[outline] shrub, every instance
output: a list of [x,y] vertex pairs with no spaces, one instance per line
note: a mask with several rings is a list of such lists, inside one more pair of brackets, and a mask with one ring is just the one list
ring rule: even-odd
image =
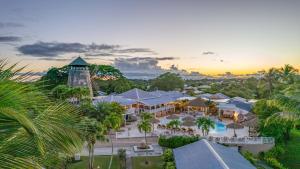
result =
[[163,154],[162,159],[163,157],[163,161],[167,162],[171,162],[174,161],[172,149],[166,149]]
[[165,166],[165,169],[176,169],[175,163],[173,162],[167,162]]
[[270,166],[275,168],[276,169],[287,169],[279,162],[278,161],[278,160],[274,158],[265,158],[266,161],[269,166],[270,164]]
[[158,142],[160,146],[170,148],[175,148],[183,146],[194,142],[199,140],[200,139],[196,136],[175,136],[168,138],[167,138],[164,136],[160,136]]
[[243,156],[249,161],[253,164],[254,164],[258,161],[257,160],[253,155],[253,154],[247,151],[243,153]]
[[285,151],[283,147],[278,145],[272,148],[272,149],[265,153],[264,157],[267,158],[279,158]]

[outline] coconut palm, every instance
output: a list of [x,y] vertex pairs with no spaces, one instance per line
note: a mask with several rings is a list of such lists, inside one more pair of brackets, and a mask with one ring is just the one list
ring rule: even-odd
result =
[[279,69],[280,80],[285,83],[288,84],[292,84],[294,81],[295,76],[298,71],[298,70],[291,66],[292,65],[286,64],[285,66]]
[[[120,130],[121,125],[123,121],[123,119],[122,114],[112,113],[107,116],[106,117],[104,121],[104,125],[110,130],[109,135],[112,136],[111,133],[112,131],[116,132],[119,128]],[[111,145],[111,156],[109,165],[109,169],[111,168],[111,166],[113,158],[113,150],[114,148],[113,143],[113,139],[114,138],[110,137]]]
[[78,113],[72,106],[65,103],[53,103],[35,87],[29,84],[21,83],[22,80],[26,80],[28,76],[15,76],[21,69],[16,69],[16,65],[8,66],[6,62],[2,60],[0,63],[0,144],[0,168],[37,168],[60,165],[59,163],[54,164],[51,162],[56,161],[61,162],[64,156],[66,157],[71,156],[81,150],[83,142],[80,136],[80,132],[79,127],[76,126],[80,120]]
[[278,78],[279,74],[278,70],[275,68],[270,68],[266,73],[265,71],[263,79],[267,84],[267,88],[269,92],[269,96],[271,97],[273,93],[274,87],[274,83],[276,83]]
[[178,129],[180,127],[181,123],[181,121],[177,119],[175,119],[170,121],[169,121],[167,125],[168,127],[172,128],[172,129],[175,133],[175,129]]
[[81,124],[82,128],[84,132],[83,134],[88,147],[89,153],[89,169],[93,169],[94,159],[94,146],[97,140],[105,140],[105,135],[106,129],[104,125],[103,125],[95,119],[86,117],[82,119]]
[[215,122],[209,118],[203,117],[199,117],[196,121],[197,127],[200,129],[201,128],[203,136],[206,135],[208,135],[210,128],[215,128]]
[[147,145],[147,141],[146,136],[147,133],[152,131],[152,125],[150,120],[152,119],[152,114],[143,112],[142,114],[141,112],[141,120],[137,125],[138,129],[140,132],[144,132],[144,136],[146,145]]

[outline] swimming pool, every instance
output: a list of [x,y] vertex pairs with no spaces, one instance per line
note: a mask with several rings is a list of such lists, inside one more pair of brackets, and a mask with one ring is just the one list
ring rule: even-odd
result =
[[214,132],[222,132],[226,131],[226,125],[219,121],[215,121],[215,128],[211,130]]

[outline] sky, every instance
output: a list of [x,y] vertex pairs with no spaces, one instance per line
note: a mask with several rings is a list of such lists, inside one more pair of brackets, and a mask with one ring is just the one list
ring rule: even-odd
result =
[[8,59],[10,63],[19,62],[23,65],[27,65],[27,69],[34,71],[44,71],[53,66],[63,66],[79,55],[86,59],[89,63],[106,64],[112,64],[117,66],[121,69],[154,71],[161,69],[166,69],[173,65],[181,69],[213,75],[228,72],[239,74],[251,73],[272,67],[280,67],[286,64],[290,64],[299,69],[300,65],[300,0],[294,0],[204,0],[87,0],[0,0],[0,59]]

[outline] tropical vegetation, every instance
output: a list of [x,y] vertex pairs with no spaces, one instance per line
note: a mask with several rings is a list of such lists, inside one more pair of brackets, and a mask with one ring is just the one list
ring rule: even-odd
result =
[[201,128],[202,134],[203,136],[207,136],[210,130],[210,128],[215,128],[215,122],[209,118],[205,117],[199,117],[198,119],[197,117],[196,124],[199,129]]
[[41,90],[30,83],[24,83],[28,79],[28,75],[16,76],[22,69],[17,68],[16,64],[9,66],[7,62],[2,60],[0,63],[0,130],[0,164],[1,168],[35,168],[50,167],[58,168],[64,166],[66,160],[82,150],[83,140],[81,136],[82,131],[79,125],[80,119],[79,112],[73,106],[63,102],[51,102],[49,98],[40,91]]

